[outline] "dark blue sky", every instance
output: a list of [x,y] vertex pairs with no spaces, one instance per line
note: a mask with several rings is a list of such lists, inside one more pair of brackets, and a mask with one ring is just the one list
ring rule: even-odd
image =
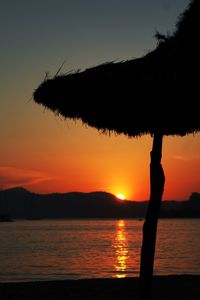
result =
[[165,33],[174,29],[174,25],[180,12],[184,9],[189,0],[70,0],[43,0],[27,1],[23,0],[5,1],[1,1],[1,11],[0,15],[1,29],[1,58],[3,57],[5,72],[11,65],[14,70],[16,60],[24,67],[31,62],[34,64],[34,69],[39,67],[39,71],[43,72],[48,69],[53,72],[60,64],[64,60],[66,60],[66,68],[74,68],[85,67],[109,60],[118,59],[124,59],[142,55],[155,46],[155,41],[153,37],[155,29]]

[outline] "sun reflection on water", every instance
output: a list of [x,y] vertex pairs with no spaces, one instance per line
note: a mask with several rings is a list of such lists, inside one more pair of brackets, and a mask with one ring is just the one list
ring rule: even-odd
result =
[[115,262],[114,266],[116,274],[115,277],[118,278],[124,278],[127,276],[126,272],[127,268],[128,250],[128,246],[126,230],[126,224],[124,220],[119,220],[117,223],[115,240],[114,241],[113,246],[115,250]]

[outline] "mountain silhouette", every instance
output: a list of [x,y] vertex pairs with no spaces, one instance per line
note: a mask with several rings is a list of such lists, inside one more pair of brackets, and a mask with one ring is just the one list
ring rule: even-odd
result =
[[[12,218],[17,219],[19,218],[24,219],[38,219],[81,218],[144,218],[148,201],[139,202],[135,201],[123,201],[119,199],[113,194],[105,192],[95,192],[87,193],[77,192],[63,193],[41,194],[34,193],[20,187],[0,191],[0,215],[8,215]],[[179,201],[164,201],[162,204],[161,213],[161,217],[171,218],[172,217],[188,217],[192,218],[196,217],[200,217],[200,193],[192,193],[189,200],[181,202]]]

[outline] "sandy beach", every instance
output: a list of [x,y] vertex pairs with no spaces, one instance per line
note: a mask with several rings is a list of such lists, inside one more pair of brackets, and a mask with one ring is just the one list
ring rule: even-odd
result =
[[[131,299],[138,300],[138,278],[128,278],[126,279],[95,279],[77,280],[55,281],[32,282],[16,283],[0,283],[0,294],[2,300],[15,300],[36,299],[38,298],[51,300],[82,299],[93,299],[97,300],[108,299]],[[178,275],[176,276],[155,276],[153,286],[153,299],[158,300],[158,299],[169,300],[177,299],[186,300],[200,300],[200,276],[194,275]]]

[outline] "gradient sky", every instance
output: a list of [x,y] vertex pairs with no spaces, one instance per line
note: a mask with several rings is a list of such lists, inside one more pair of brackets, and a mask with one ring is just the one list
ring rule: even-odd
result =
[[[156,29],[162,33],[173,32],[177,18],[190,1],[186,0],[47,0],[20,0],[6,1],[0,0],[0,34],[1,38],[0,55],[1,62],[0,81],[0,137],[1,141],[0,154],[0,189],[16,186],[23,186],[34,192],[46,192],[91,191],[102,190],[114,193],[123,193],[127,199],[138,200],[148,199],[149,193],[149,154],[152,142],[149,136],[136,139],[130,139],[124,136],[107,136],[100,134],[96,130],[82,126],[80,122],[63,121],[50,112],[35,104],[31,99],[33,91],[44,78],[47,71],[54,76],[64,60],[65,62],[62,72],[81,68],[82,69],[102,63],[106,61],[127,59],[144,55],[156,46],[154,35]],[[164,199],[187,199],[192,191],[200,192],[200,134],[183,137],[165,137],[163,149],[163,165],[165,169],[166,181]]]

